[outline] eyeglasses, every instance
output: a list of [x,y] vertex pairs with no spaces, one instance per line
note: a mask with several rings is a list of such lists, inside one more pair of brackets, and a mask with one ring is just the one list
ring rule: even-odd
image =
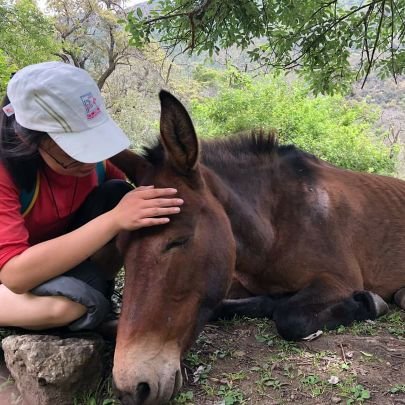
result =
[[43,151],[50,157],[59,165],[64,169],[69,169],[83,165],[83,163],[73,159],[72,160],[71,162],[67,163],[62,162],[59,160],[48,151],[48,150],[41,148],[42,152]]

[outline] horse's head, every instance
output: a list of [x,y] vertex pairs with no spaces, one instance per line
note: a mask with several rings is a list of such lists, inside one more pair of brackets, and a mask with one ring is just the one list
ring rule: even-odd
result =
[[217,198],[221,191],[217,186],[214,175],[199,163],[198,141],[190,118],[182,104],[167,92],[161,92],[161,149],[150,156],[148,166],[143,168],[142,184],[153,184],[157,187],[173,187],[178,189],[178,195],[185,201],[180,214],[172,217],[170,224],[119,235],[119,245],[124,254],[126,271],[123,303],[118,332],[113,371],[114,381],[124,404],[159,404],[168,402],[178,390],[182,383],[180,364],[181,357],[194,341],[215,307],[226,294],[235,262],[235,245],[229,220]]

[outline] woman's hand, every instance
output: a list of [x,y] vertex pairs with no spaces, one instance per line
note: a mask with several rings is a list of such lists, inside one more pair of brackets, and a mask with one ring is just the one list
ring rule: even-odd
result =
[[17,294],[25,293],[47,280],[62,274],[85,260],[110,241],[122,230],[135,230],[140,228],[163,224],[170,222],[167,216],[180,212],[179,206],[183,205],[183,200],[175,197],[177,190],[172,188],[158,189],[150,187],[140,187],[126,194],[115,208],[97,217],[73,231],[50,240],[39,243],[30,247],[26,250],[10,259],[0,270],[0,280],[9,289]]
[[176,214],[180,212],[180,207],[183,203],[183,200],[179,198],[173,198],[177,191],[175,188],[154,188],[154,186],[142,186],[126,194],[115,208],[111,211],[115,217],[118,225],[121,230],[134,230],[146,227],[164,224],[170,222],[168,215]]

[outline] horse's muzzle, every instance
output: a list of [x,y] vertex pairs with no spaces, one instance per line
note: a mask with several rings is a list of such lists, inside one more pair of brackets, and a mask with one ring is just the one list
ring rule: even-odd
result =
[[114,388],[119,399],[123,405],[159,405],[167,404],[177,393],[182,385],[182,376],[180,366],[180,354],[178,350],[172,350],[166,345],[162,346],[158,349],[145,345],[141,346],[137,344],[136,347],[131,347],[124,351],[116,350],[115,355],[113,373]]

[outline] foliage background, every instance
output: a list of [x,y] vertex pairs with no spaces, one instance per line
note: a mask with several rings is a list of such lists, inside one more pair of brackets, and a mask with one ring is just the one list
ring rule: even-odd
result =
[[379,106],[360,101],[346,100],[342,95],[313,97],[304,82],[297,80],[288,83],[283,78],[270,76],[257,80],[252,80],[249,75],[240,74],[237,82],[235,78],[233,87],[222,87],[217,97],[198,100],[193,103],[193,115],[196,119],[199,136],[212,137],[250,130],[251,128],[276,129],[281,143],[291,143],[319,157],[339,166],[355,170],[388,174],[392,174],[394,170],[396,149],[385,145],[383,141],[387,135],[384,131],[377,130],[377,122],[380,116]]
[[[380,80],[370,72],[366,89],[361,89],[361,82],[348,87],[350,92],[331,96],[313,96],[319,90],[347,89],[347,79],[354,79],[353,69],[362,57],[361,52],[344,52],[334,58],[338,41],[319,42],[320,60],[301,73],[312,83],[299,80],[292,73],[286,78],[263,75],[268,69],[258,69],[250,60],[247,52],[234,47],[216,52],[203,51],[198,55],[171,55],[155,36],[141,48],[128,47],[129,32],[134,33],[132,28],[124,28],[128,11],[121,1],[99,0],[51,0],[52,14],[44,14],[33,0],[0,0],[0,96],[4,94],[11,73],[29,64],[53,59],[74,62],[87,69],[100,84],[110,113],[132,140],[132,148],[139,150],[157,137],[159,113],[158,92],[162,87],[176,94],[191,112],[199,136],[211,139],[258,127],[277,130],[281,143],[292,143],[334,164],[351,169],[384,174],[402,175],[405,171],[400,166],[404,161],[400,145],[403,123],[405,119],[405,80],[397,74],[397,83],[391,79]],[[287,375],[299,381],[299,362],[318,355],[313,351],[292,357],[282,349],[290,349],[286,342],[279,341],[271,354],[268,349],[276,340],[275,331],[264,330],[261,322],[247,327],[249,335],[238,324],[234,343],[229,334],[218,337],[218,347],[211,342],[216,336],[208,330],[207,347],[196,346],[188,359],[194,379],[200,369],[200,384],[179,395],[175,403],[191,403],[193,395],[207,396],[232,403],[245,403],[240,388],[233,389],[243,377],[243,370],[239,370],[241,348],[253,347],[259,358],[260,369],[248,371],[247,386],[256,390],[261,380],[266,387],[290,394],[292,381],[288,380],[287,389],[280,388]],[[342,371],[342,392],[327,388],[324,403],[331,403],[330,392],[361,402],[351,391],[357,386],[357,374],[351,374],[348,364],[335,360]],[[295,1],[276,1],[278,7],[286,6],[284,12],[288,23],[297,23],[292,17],[300,14],[289,5],[306,9],[306,16],[313,4],[333,4],[313,0]],[[276,356],[281,353],[282,359],[268,358],[272,365],[279,361],[279,368],[268,373],[260,347],[241,341],[250,336],[264,346],[266,355]],[[403,336],[404,330],[403,314],[388,320],[387,334]],[[101,392],[82,400],[79,404],[114,403],[111,393]],[[214,360],[236,359],[228,368],[221,367],[204,382],[201,369],[206,375]],[[239,21],[235,18],[228,33],[237,41],[245,41],[247,33],[235,34]],[[297,385],[297,395],[303,392],[311,404],[317,400],[307,385]],[[157,2],[141,4],[142,14],[132,20],[136,26]],[[254,58],[265,56],[269,48],[258,42],[258,51],[247,49]],[[394,71],[402,73],[404,50],[399,48]],[[388,397],[379,385],[372,394],[381,393],[375,404]],[[244,1],[215,0],[213,4],[225,3],[243,6]],[[314,87],[315,79],[327,79],[331,77],[332,81]],[[335,62],[332,69],[320,69],[330,58]],[[388,363],[378,360],[382,373],[389,370]],[[365,336],[370,334],[368,328],[380,328],[376,325],[363,324]],[[308,370],[326,370],[318,363],[308,366]],[[321,24],[334,16],[326,13],[319,16]],[[359,5],[359,0],[342,1],[348,7]],[[315,382],[323,388],[327,387],[327,376],[320,376],[325,379]],[[252,10],[239,15],[244,20],[255,15]],[[390,64],[381,64],[381,72],[390,72]],[[394,1],[402,13],[405,1]],[[371,39],[376,40],[375,24],[370,31]],[[405,393],[405,387],[397,385],[391,388]],[[359,354],[359,371],[365,370]],[[392,385],[401,376],[395,371]],[[292,376],[291,371],[297,364],[297,376]],[[224,25],[218,24],[218,33],[224,32]],[[261,30],[256,24],[249,24],[253,30]],[[334,76],[338,72],[347,72],[347,76]],[[370,347],[364,338],[364,350]],[[185,4],[184,0],[175,0],[179,4]],[[368,374],[365,386],[370,385]],[[345,345],[350,336],[344,336]],[[397,347],[403,347],[401,339]],[[381,1],[370,1],[382,5]],[[389,36],[389,29],[383,33]],[[226,327],[217,328],[223,332]],[[242,72],[253,71],[250,75]]]
[[21,0],[14,2],[7,0],[0,0],[0,95],[4,93],[10,74],[27,65],[44,61],[57,59],[56,52],[60,48],[54,35],[55,31],[52,18],[45,15],[39,10],[34,1],[30,0]]

